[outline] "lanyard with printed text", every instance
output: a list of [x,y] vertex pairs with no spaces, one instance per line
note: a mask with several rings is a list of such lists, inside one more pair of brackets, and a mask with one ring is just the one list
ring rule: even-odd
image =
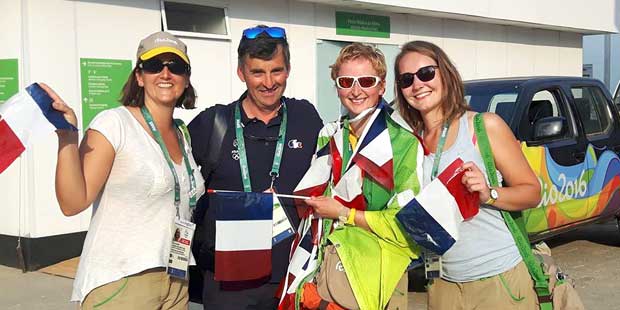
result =
[[449,126],[447,122],[443,125],[442,130],[435,153],[431,175],[431,180],[435,179],[438,173],[439,164],[440,160],[446,140],[448,132]]
[[[175,205],[178,218],[179,216],[179,207],[181,202],[180,195],[180,182],[173,163],[164,141],[153,120],[152,116],[146,107],[142,105],[141,110],[142,114],[152,133],[160,147],[174,178],[175,184],[174,188],[175,190]],[[177,134],[179,146],[182,152],[183,158],[188,175],[190,179],[189,202],[190,209],[193,209],[196,205],[196,182],[193,173],[184,144],[183,136],[178,134],[181,128],[177,128]]]
[[[239,156],[240,167],[244,190],[244,192],[251,192],[252,190],[246,151],[243,132],[243,125],[241,120],[240,101],[235,107],[235,128],[237,145]],[[271,188],[273,188],[273,184],[279,175],[280,165],[283,151],[286,132],[287,120],[287,112],[285,103],[281,100],[282,118],[280,126],[278,139],[274,155],[272,167],[270,174],[271,178]]]

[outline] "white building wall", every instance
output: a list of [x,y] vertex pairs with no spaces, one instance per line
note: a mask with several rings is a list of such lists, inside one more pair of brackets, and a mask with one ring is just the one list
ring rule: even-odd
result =
[[[0,219],[0,234],[17,235],[22,222],[25,217],[20,215],[20,206],[24,200],[24,194],[20,191],[26,187],[23,181],[27,178],[20,177],[25,170],[23,158],[18,158],[15,162],[0,175],[0,206],[2,206],[2,216]],[[22,21],[21,16],[22,6],[20,1],[0,1],[0,12],[3,12],[3,18],[0,18],[0,29],[13,29],[16,31],[0,31],[0,42],[4,42],[0,47],[0,58],[7,59],[22,59],[22,33],[20,30]],[[18,65],[20,70],[22,69],[22,63],[18,61]],[[20,80],[23,80],[23,73],[19,72]]]
[[[56,0],[0,1],[0,9],[8,18],[0,19],[0,28],[17,30],[0,32],[11,44],[0,44],[0,58],[19,58],[21,87],[40,81],[50,84],[73,108],[81,119],[79,67],[79,58],[109,58],[134,59],[138,41],[147,34],[160,27],[159,1],[134,1],[129,5],[119,5],[118,1],[85,2]],[[0,234],[35,238],[52,235],[83,231],[88,228],[91,214],[90,210],[69,218],[62,215],[55,198],[54,180],[57,146],[56,134],[51,134],[28,148],[16,162],[0,175],[0,203],[3,207],[3,216],[0,220]]]
[[[258,24],[278,25],[286,28],[291,48],[291,73],[285,95],[316,101],[316,40],[359,41],[371,43],[401,45],[410,40],[428,40],[444,48],[459,69],[464,79],[533,75],[580,75],[582,66],[581,34],[554,30],[546,30],[380,11],[339,7],[316,3],[285,0],[239,1],[217,1],[228,8],[231,40],[195,38],[182,38],[187,43],[193,68],[192,81],[198,93],[197,109],[190,111],[178,110],[177,115],[188,121],[205,108],[217,103],[227,103],[238,98],[245,88],[236,75],[237,54],[236,49],[243,29]],[[0,44],[0,58],[20,58],[22,87],[38,80],[48,82],[81,116],[80,97],[79,58],[106,58],[134,60],[138,41],[149,33],[160,30],[160,13],[159,0],[140,0],[126,1],[110,0],[88,1],[48,0],[0,0],[0,9],[5,17],[0,22],[1,29],[18,29],[18,31],[1,31],[0,38],[9,44]],[[86,230],[90,219],[90,210],[72,218],[65,218],[59,210],[54,193],[54,174],[56,158],[57,138],[51,134],[47,139],[30,148],[10,168],[0,175],[0,204],[3,208],[3,216],[0,220],[0,234],[40,237]],[[335,14],[336,10],[390,16],[391,37],[386,39],[336,35]],[[477,7],[468,3],[467,8],[459,1],[435,1],[434,10],[467,10]],[[529,12],[526,6],[517,5],[522,18],[532,15],[539,16],[541,12]],[[486,10],[494,12],[499,10],[495,1],[487,1]],[[390,71],[394,64],[388,64]]]

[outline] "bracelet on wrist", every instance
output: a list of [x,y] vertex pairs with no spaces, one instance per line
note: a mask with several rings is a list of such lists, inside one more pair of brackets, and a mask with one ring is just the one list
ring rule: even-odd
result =
[[352,208],[351,210],[350,208],[349,214],[347,219],[346,224],[351,226],[355,226],[355,219],[356,209]]

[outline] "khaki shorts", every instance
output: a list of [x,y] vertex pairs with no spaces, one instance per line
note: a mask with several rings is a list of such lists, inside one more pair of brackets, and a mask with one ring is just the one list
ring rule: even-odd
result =
[[533,310],[538,308],[537,303],[537,297],[534,289],[534,285],[526,266],[523,261],[511,269],[501,274],[491,277],[471,282],[457,283],[448,281],[441,279],[434,279],[428,290],[428,309],[432,310],[455,309],[506,309]]
[[81,309],[171,309],[175,310],[188,309],[188,281],[175,278],[168,276],[164,268],[153,268],[98,287],[90,292],[81,304]]

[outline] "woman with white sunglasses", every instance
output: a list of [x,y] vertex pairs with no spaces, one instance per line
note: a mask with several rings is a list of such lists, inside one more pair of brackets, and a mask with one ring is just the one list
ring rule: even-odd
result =
[[[340,101],[348,113],[336,122],[327,124],[319,135],[317,156],[300,185],[317,176],[329,171],[329,178],[319,192],[315,190],[311,193],[317,196],[305,201],[313,210],[313,218],[320,218],[327,223],[320,233],[323,252],[337,251],[355,299],[354,305],[342,303],[338,296],[326,292],[320,279],[318,285],[312,282],[299,285],[303,288],[302,302],[307,309],[315,309],[321,302],[330,304],[327,309],[407,309],[407,283],[406,268],[411,260],[417,257],[417,247],[407,239],[396,223],[395,215],[399,208],[395,195],[402,192],[418,193],[420,185],[416,168],[422,153],[421,145],[404,121],[382,98],[385,91],[386,64],[383,54],[374,47],[359,43],[354,43],[343,48],[332,67],[331,76],[335,83]],[[322,161],[321,155],[332,157]],[[327,268],[321,267],[322,272]]]

